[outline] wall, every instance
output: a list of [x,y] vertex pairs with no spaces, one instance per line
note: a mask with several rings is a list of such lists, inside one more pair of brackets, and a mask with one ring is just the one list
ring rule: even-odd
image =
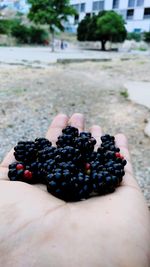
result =
[[[126,27],[129,32],[133,31],[136,29],[141,29],[141,31],[150,31],[150,19],[143,19],[144,13],[144,7],[150,7],[150,0],[145,0],[144,2],[144,6],[140,7],[134,7],[134,15],[133,20],[126,20]],[[86,3],[86,7],[85,12],[80,13],[79,16],[79,21],[81,21],[87,13],[93,13],[92,6],[93,8],[93,2],[97,0],[71,0],[70,4],[77,4]],[[119,8],[115,10],[119,13],[123,12],[124,16],[125,20],[126,19],[126,15],[127,9],[131,9],[132,8],[128,8],[128,0],[120,0],[119,4]],[[113,0],[105,0],[104,10],[112,10],[113,2]],[[74,21],[74,18],[73,17],[70,21],[73,25]]]

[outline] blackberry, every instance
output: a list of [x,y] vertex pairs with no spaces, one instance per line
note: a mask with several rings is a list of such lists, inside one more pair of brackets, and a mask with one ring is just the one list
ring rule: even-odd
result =
[[92,138],[92,134],[89,132],[81,132],[79,135],[79,137],[84,138]]
[[46,147],[42,150],[38,151],[38,161],[43,162],[47,161],[45,160],[53,159],[55,158],[57,150],[56,148],[52,146],[47,146],[49,147]]
[[92,188],[91,181],[89,176],[84,174],[81,172],[79,172],[77,176],[72,178],[71,181],[71,187],[72,191],[70,196],[72,199],[72,201],[78,201],[80,200],[89,198],[91,191],[92,193]]
[[8,177],[9,177],[11,181],[20,181],[25,182],[32,183],[36,182],[33,177],[33,173],[22,163],[21,163],[15,162],[17,163],[10,164],[9,167]]
[[79,173],[75,176],[73,176],[71,175],[69,170],[65,169],[62,173],[61,169],[58,169],[56,172],[47,176],[47,186],[48,192],[49,192],[55,196],[66,201],[78,201],[82,199],[87,199],[89,196],[92,190],[91,182],[88,175],[84,175],[83,173]]
[[14,147],[15,152],[14,153],[15,158],[17,161],[28,162],[32,162],[36,160],[37,154],[37,149],[35,143],[36,142],[30,141],[22,141],[18,142],[17,146]]
[[82,137],[82,135],[76,139],[75,142],[75,147],[79,149],[80,150],[82,155],[87,155],[91,154],[94,150],[94,147],[96,143],[96,140],[92,137],[88,137],[84,135]]
[[65,199],[67,197],[66,195],[68,191],[67,189],[69,188],[69,184],[70,178],[71,180],[69,169],[67,172],[67,169],[63,171],[60,169],[54,169],[56,170],[52,173],[48,174],[46,178],[47,180],[47,188],[48,192],[49,192],[55,196],[61,199]]
[[45,176],[45,170],[43,164],[40,162],[37,161],[33,162],[30,164],[26,166],[26,169],[30,171],[31,173],[32,171],[32,183],[41,183],[45,184],[46,183]]
[[75,139],[76,138],[72,137],[72,135],[63,134],[63,135],[58,137],[58,141],[56,143],[57,147],[61,147],[70,146],[74,147],[74,143]]
[[98,173],[94,173],[93,178],[93,190],[94,192],[100,194],[98,195],[102,195],[114,192],[116,187],[119,185],[119,179],[115,176],[111,176],[109,173],[105,172],[102,172]]
[[102,144],[101,145],[101,146],[105,151],[108,150],[116,152],[120,152],[120,149],[115,146],[115,140],[114,136],[111,136],[107,134],[101,137]]
[[56,169],[56,163],[54,159],[50,159],[48,160],[44,163],[43,164],[43,168],[45,172],[45,173],[49,173],[52,172],[55,167]]
[[82,162],[82,157],[80,151],[80,150],[70,146],[67,146],[62,149],[59,149],[58,152],[61,158],[61,160],[59,161],[63,162],[67,162],[71,161],[74,165],[74,163],[78,165],[80,162],[81,160]]
[[[9,177],[11,181],[18,181],[22,179],[24,171],[25,166],[21,163],[16,163],[18,162],[14,163],[13,163],[9,165],[8,177]],[[17,165],[19,165],[19,168],[17,168]]]
[[127,162],[120,153],[120,149],[116,147],[114,137],[108,134],[101,137],[101,146],[94,152],[94,147],[97,141],[92,137],[91,133],[85,132],[80,132],[74,127],[68,126],[62,130],[62,135],[58,137],[57,144],[56,142],[57,147],[53,147],[51,142],[45,138],[37,138],[34,142],[30,141],[25,142],[23,141],[18,143],[14,150],[15,150],[14,154],[17,161],[9,166],[8,177],[13,181],[19,181],[26,182],[31,184],[36,183],[41,183],[46,184],[48,192],[49,192],[55,196],[66,201],[77,201],[89,198],[92,194],[101,195],[114,192],[116,187],[122,182],[123,177],[125,174],[124,168]]
[[79,133],[78,129],[74,127],[70,126],[67,126],[66,128],[62,130],[63,136],[64,134],[67,135],[71,135],[72,137],[73,138],[78,137]]
[[110,136],[109,134],[105,134],[107,135],[103,135],[101,138],[101,141],[104,143],[109,141],[114,142],[115,140],[114,136]]
[[51,147],[52,145],[52,144],[48,139],[44,138],[36,138],[35,141],[35,145],[38,151],[42,150],[46,147]]
[[77,137],[78,137],[79,133],[78,129],[74,127],[70,126],[67,126],[66,128],[62,130],[62,135],[58,137],[58,141],[56,143],[57,147],[61,147],[70,146],[74,147],[74,142]]

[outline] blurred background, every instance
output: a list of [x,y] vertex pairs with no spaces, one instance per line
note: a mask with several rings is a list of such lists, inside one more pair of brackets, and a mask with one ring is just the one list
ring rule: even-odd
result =
[[119,132],[125,133],[128,138],[136,178],[142,190],[148,204],[150,207],[150,0],[103,0],[99,1],[85,0],[60,1],[38,0],[0,0],[0,160],[20,140],[28,140],[44,136],[51,121],[57,113],[64,112],[70,116],[73,112],[83,112],[87,121],[87,128],[93,124],[101,125],[105,133],[115,134]]

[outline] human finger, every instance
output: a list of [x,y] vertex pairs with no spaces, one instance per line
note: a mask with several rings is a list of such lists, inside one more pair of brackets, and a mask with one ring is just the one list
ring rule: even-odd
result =
[[122,155],[123,156],[124,156],[127,161],[127,170],[131,173],[129,174],[133,174],[133,172],[131,162],[131,158],[128,147],[128,142],[126,136],[122,134],[118,134],[115,136],[115,140],[116,146],[120,148],[120,152]]
[[133,170],[131,162],[131,158],[128,147],[128,142],[126,136],[122,134],[118,134],[115,136],[116,146],[120,148],[120,152],[124,157],[127,161],[127,165],[125,167],[125,174],[122,185],[134,186],[139,188],[139,187],[136,180],[135,179],[133,175]]
[[98,150],[96,149],[100,146],[101,142],[102,130],[100,126],[96,125],[95,125],[91,127],[90,130],[90,131],[92,135],[92,138],[93,136],[96,140],[95,150]]
[[14,155],[14,149],[11,149],[5,157],[2,162],[0,166],[3,167],[7,167],[12,163],[16,161]]
[[74,113],[71,117],[68,122],[68,124],[74,127],[78,128],[79,132],[83,132],[85,127],[85,120],[83,114],[78,113]]
[[7,182],[8,178],[8,168],[4,167],[0,167],[0,181],[5,181],[6,180]]
[[47,132],[46,137],[48,139],[55,145],[55,144],[57,140],[59,135],[61,135],[62,131],[62,129],[66,127],[68,123],[68,117],[64,114],[60,114],[56,116],[53,120]]

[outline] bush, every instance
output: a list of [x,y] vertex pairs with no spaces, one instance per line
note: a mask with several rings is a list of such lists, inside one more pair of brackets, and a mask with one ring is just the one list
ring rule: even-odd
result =
[[13,37],[17,38],[18,42],[18,43],[27,44],[44,44],[47,39],[48,41],[48,32],[46,30],[39,28],[34,27],[34,26],[29,27],[20,24],[13,27],[11,33]]
[[37,28],[33,26],[32,25],[29,29],[29,33],[30,41],[31,44],[44,44],[49,38],[48,32],[46,30],[39,28]]
[[16,19],[13,19],[9,20],[0,20],[0,34],[10,34],[13,27],[14,27],[19,24],[20,24],[20,20]]
[[29,32],[30,34],[29,28],[24,25],[18,24],[19,25],[14,25],[16,26],[12,27],[11,31],[11,35],[17,39],[18,43],[20,43],[25,44],[25,43],[29,44],[30,42],[30,36]]
[[127,36],[127,40],[135,40],[136,42],[140,42],[141,40],[141,33],[132,32],[128,32]]
[[0,20],[0,34],[10,34],[17,39],[18,43],[25,44],[43,44],[47,43],[48,39],[49,39],[49,35],[47,31],[41,28],[33,26],[28,27],[28,26],[21,24],[21,20],[19,19],[16,19],[12,20]]
[[150,43],[150,32],[144,32],[144,41],[148,43]]
[[85,41],[87,40],[87,36],[89,27],[89,24],[91,20],[91,18],[87,16],[85,16],[85,17],[79,24],[77,30],[77,37],[79,41]]
[[0,34],[8,34],[9,30],[8,29],[8,21],[5,20],[4,22],[4,20],[0,20]]

